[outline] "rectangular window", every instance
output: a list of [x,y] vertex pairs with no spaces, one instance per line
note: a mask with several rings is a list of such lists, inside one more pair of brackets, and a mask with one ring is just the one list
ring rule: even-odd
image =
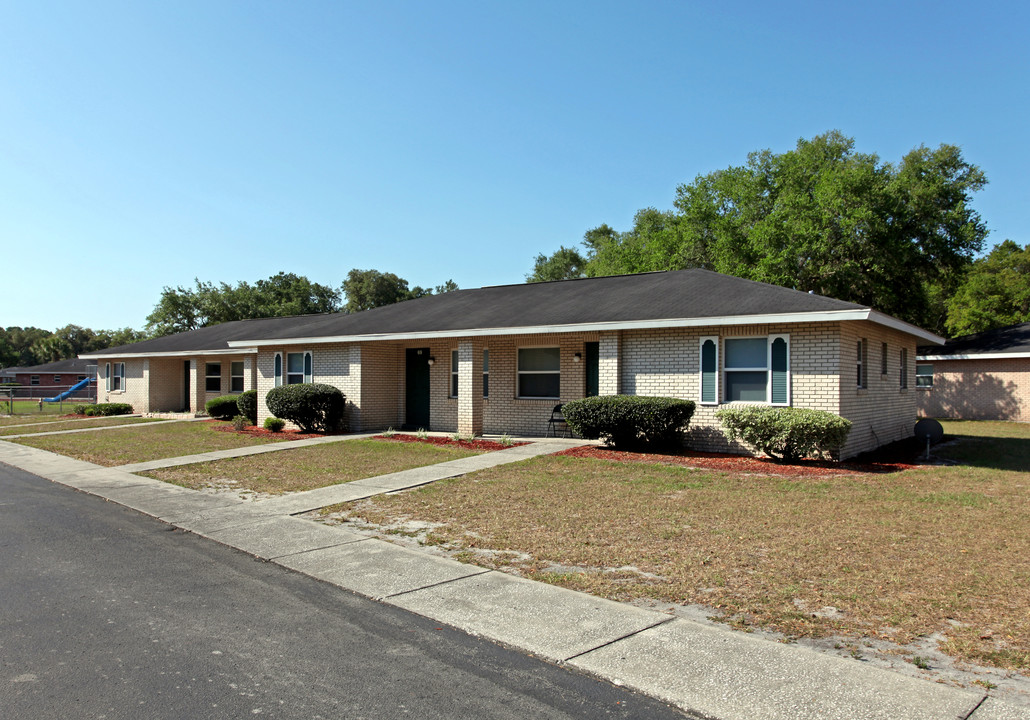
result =
[[83,381],[87,379],[87,376],[85,375],[81,375],[77,376],[77,381],[79,382]]
[[767,402],[768,368],[768,347],[767,338],[738,338],[726,339],[724,345],[725,359],[724,392],[726,402]]
[[884,342],[881,349],[881,376],[888,376],[888,344]]
[[900,352],[900,387],[904,389],[908,388],[908,361],[907,348],[902,348]]
[[276,353],[274,356],[274,365],[273,369],[274,387],[278,387],[282,385],[283,375],[283,362],[282,353]]
[[32,375],[31,377],[30,375],[30,385],[40,385],[40,376],[36,375]]
[[54,383],[59,385],[62,381],[62,376],[60,375],[54,375]]
[[451,350],[451,363],[450,388],[449,397],[454,398],[458,397],[458,385],[459,381],[458,368],[459,359],[458,358],[458,350]]
[[244,362],[240,361],[233,361],[230,366],[230,392],[235,393],[242,393],[244,390]]
[[205,368],[205,388],[207,392],[221,392],[221,363],[206,363]]
[[124,367],[124,363],[113,363],[111,366],[111,374],[109,378],[109,389],[112,391],[120,391],[124,390],[124,378],[125,372]]
[[286,357],[286,384],[299,384],[312,382],[312,356],[311,352],[301,352],[297,353],[288,353]]
[[729,338],[724,341],[724,371],[723,390],[725,402],[742,402],[765,403],[776,405],[789,405],[791,401],[790,388],[790,359],[788,335],[775,335],[770,337],[748,338]]
[[702,337],[700,341],[700,365],[701,371],[700,394],[700,403],[705,404],[718,404],[718,337]]
[[934,383],[934,368],[933,364],[916,364],[916,388],[932,388]]
[[560,352],[558,347],[547,347],[543,348],[518,348],[517,383],[519,397],[526,398],[559,399],[560,395]]
[[856,350],[857,355],[856,366],[856,386],[859,388],[866,388],[868,385],[867,372],[867,342],[864,338],[858,340]]
[[484,399],[489,397],[489,351],[484,349],[483,354],[483,397]]

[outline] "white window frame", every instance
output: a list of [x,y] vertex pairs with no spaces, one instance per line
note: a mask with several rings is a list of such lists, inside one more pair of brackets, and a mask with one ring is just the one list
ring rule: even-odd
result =
[[[519,399],[542,400],[560,400],[561,386],[561,350],[560,346],[550,345],[531,345],[529,346],[521,346],[516,348],[516,396]],[[557,349],[559,362],[557,371],[551,370],[535,371],[521,370],[519,366],[520,360],[520,352],[523,350],[532,350],[534,349]],[[520,380],[522,375],[558,375],[558,395],[554,396],[527,396],[521,395],[521,384]]]
[[908,352],[907,348],[900,348],[900,372],[899,385],[901,389],[906,389],[909,387],[908,380]]
[[482,396],[484,400],[489,398],[489,349],[483,349],[483,369]]
[[866,338],[858,338],[856,346],[857,357],[856,366],[856,389],[868,389],[868,343]]
[[[720,397],[721,401],[727,404],[742,405],[765,405],[777,407],[788,407],[792,405],[791,343],[789,333],[777,333],[767,335],[731,336],[723,338],[724,343],[736,340],[749,340],[766,339],[766,358],[765,367],[750,367],[728,368],[723,364],[720,375],[724,390],[729,386],[726,375],[737,372],[762,372],[766,373],[765,399],[761,401],[753,400],[730,400]],[[773,344],[776,339],[783,339],[786,345],[786,402],[772,402],[773,384],[772,352]],[[715,338],[702,338],[702,346],[704,340]],[[719,346],[717,341],[717,353]],[[721,394],[717,391],[717,397]],[[702,403],[708,405],[713,403]]]
[[36,386],[40,385],[40,376],[38,375],[31,375],[30,378],[30,385]]
[[[205,392],[210,393],[221,393],[222,389],[222,362],[205,362],[205,374],[204,378],[205,382]],[[210,386],[215,379],[217,379],[218,386],[216,389],[212,390]],[[217,366],[218,370],[217,375],[211,373],[212,366]]]
[[[283,373],[282,382],[285,384],[301,384],[313,382],[313,355],[311,351],[307,350],[293,353],[286,353],[283,364]],[[296,356],[298,355],[302,357],[301,364],[302,369],[300,373],[289,371],[289,361],[291,356]],[[300,376],[300,382],[291,383],[289,378]]]
[[109,392],[124,392],[124,363],[105,363],[105,389]]
[[[934,363],[916,363],[916,388],[926,390],[932,389],[934,386]],[[929,368],[929,373],[919,373],[920,368]],[[929,383],[921,383],[919,380],[929,378]]]
[[[245,391],[246,384],[245,380],[246,374],[244,361],[230,361],[230,394],[237,394]],[[241,371],[238,375],[234,373],[234,366],[238,365]],[[238,378],[239,382],[239,388],[238,390],[234,387]]]
[[449,379],[449,388],[448,397],[453,399],[458,397],[459,385],[459,351],[453,348],[450,353],[451,363]]
[[52,377],[54,377],[54,384],[57,385],[61,384],[64,378],[60,375],[56,375],[56,374]]
[[[717,336],[704,336],[699,338],[698,349],[699,370],[698,403],[705,406],[715,406],[719,404],[721,399],[720,390],[721,383],[720,362],[720,338]],[[713,341],[715,349],[715,399],[711,401],[705,401],[703,398],[703,384],[704,380],[703,359],[703,349],[707,341]]]

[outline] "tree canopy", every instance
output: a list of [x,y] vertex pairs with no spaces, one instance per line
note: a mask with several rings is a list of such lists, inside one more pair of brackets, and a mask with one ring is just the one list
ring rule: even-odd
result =
[[948,301],[947,328],[954,335],[963,335],[1030,321],[1030,243],[1022,248],[1010,239],[994,247],[988,255],[974,262],[960,287]]
[[258,280],[253,286],[244,280],[235,285],[222,282],[216,285],[195,280],[195,288],[164,287],[159,301],[147,319],[147,331],[154,336],[167,335],[234,320],[334,312],[340,308],[339,292],[329,287],[312,282],[305,277],[281,272],[265,280]]
[[[795,149],[778,155],[766,150],[751,153],[745,164],[705,174],[677,188],[673,210],[643,209],[636,214],[632,229],[619,233],[604,224],[587,232],[582,243],[586,249],[585,275],[596,276],[698,267],[863,304],[932,330],[944,332],[947,299],[956,291],[975,255],[982,250],[988,229],[971,204],[972,195],[987,184],[982,170],[964,160],[958,147],[947,145],[915,148],[896,164],[881,161],[877,155],[856,152],[853,139],[833,130],[810,140],[800,139]],[[537,256],[535,269],[559,265],[569,249],[562,248],[550,258]]]
[[451,279],[433,289],[417,286],[409,289],[408,281],[392,273],[375,270],[366,270],[352,269],[342,284],[342,291],[347,300],[345,307],[346,312],[353,313],[420,297],[457,290],[458,286]]

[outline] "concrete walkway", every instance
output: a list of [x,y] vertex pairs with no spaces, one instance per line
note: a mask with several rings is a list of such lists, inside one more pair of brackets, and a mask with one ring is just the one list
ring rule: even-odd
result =
[[[664,699],[693,715],[728,720],[927,719],[1030,720],[1030,710],[973,692],[897,674],[851,660],[754,637],[725,628],[709,626],[468,565],[293,516],[326,505],[410,487],[583,444],[579,440],[548,440],[497,452],[267,500],[245,502],[234,497],[205,494],[132,474],[147,463],[108,469],[0,440],[0,461],[129,507],[181,528],[318,579],[496,641]],[[263,451],[285,450],[307,441],[260,446]],[[190,456],[200,458],[239,456],[239,450]]]

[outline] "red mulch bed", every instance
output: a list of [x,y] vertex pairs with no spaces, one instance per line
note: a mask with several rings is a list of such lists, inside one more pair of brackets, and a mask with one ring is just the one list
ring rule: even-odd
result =
[[[326,435],[338,434],[336,433],[302,433],[298,430],[290,429],[284,430],[280,432],[272,432],[260,426],[246,426],[243,430],[238,431],[230,424],[226,425],[217,425],[212,428],[217,431],[243,434],[255,437],[288,440],[297,440],[323,437]],[[210,423],[220,422],[213,420],[203,421]]]
[[441,436],[429,436],[422,438],[408,434],[396,434],[392,435],[377,435],[371,439],[404,442],[419,442],[442,446],[453,446],[473,450],[487,451],[487,452],[505,449],[526,444],[521,442],[504,445],[498,442],[478,438],[471,441],[463,439],[459,440]]
[[726,472],[769,475],[788,477],[848,476],[869,473],[887,473],[898,472],[916,466],[902,463],[868,463],[858,464],[811,460],[804,460],[793,464],[781,463],[771,459],[737,455],[688,451],[681,454],[667,454],[620,451],[598,446],[583,446],[560,451],[557,455],[601,459],[619,462],[631,462],[676,465]]

